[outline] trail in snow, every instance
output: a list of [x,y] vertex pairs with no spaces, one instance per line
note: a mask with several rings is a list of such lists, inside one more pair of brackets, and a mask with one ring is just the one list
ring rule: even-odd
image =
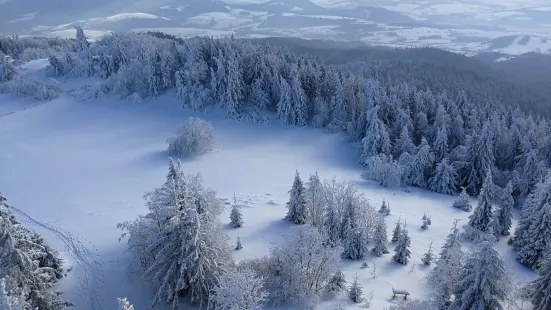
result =
[[83,275],[81,282],[80,293],[82,297],[82,302],[87,305],[90,310],[99,310],[108,309],[104,302],[100,297],[101,275],[101,264],[93,259],[89,251],[77,237],[67,232],[63,232],[59,229],[52,226],[46,223],[41,222],[35,219],[23,211],[11,205],[10,204],[10,209],[31,223],[52,233],[64,243],[71,256],[75,261],[83,270]]

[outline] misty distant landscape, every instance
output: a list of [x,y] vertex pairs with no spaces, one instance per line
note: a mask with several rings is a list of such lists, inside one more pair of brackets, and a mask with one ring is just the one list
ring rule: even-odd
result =
[[551,52],[551,4],[546,1],[507,1],[499,2],[486,0],[461,2],[442,0],[400,2],[377,0],[364,1],[360,0],[333,1],[329,0],[232,0],[136,1],[120,0],[76,1],[54,0],[46,2],[37,2],[33,0],[2,0],[0,6],[0,33],[5,35],[13,33],[73,37],[74,33],[73,24],[77,23],[87,30],[90,37],[97,37],[109,31],[161,31],[184,37],[201,35],[220,36],[233,34],[239,37],[254,38],[278,36],[360,42],[372,45],[381,45],[397,47],[430,46],[469,54],[488,51],[514,55],[531,52],[546,53]]

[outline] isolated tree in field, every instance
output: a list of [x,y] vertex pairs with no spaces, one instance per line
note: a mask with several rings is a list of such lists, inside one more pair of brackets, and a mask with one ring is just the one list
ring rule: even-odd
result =
[[399,219],[397,223],[396,221],[396,225],[393,231],[392,238],[391,237],[391,242],[394,243],[398,242],[402,229],[401,223],[401,219]]
[[118,310],[134,310],[134,308],[126,298],[120,299],[122,298],[117,298],[118,306]]
[[450,195],[454,195],[457,190],[457,174],[453,166],[449,164],[447,158],[443,158],[441,162],[436,165],[436,169],[433,176],[429,179],[428,186],[429,190],[439,193]]
[[176,136],[167,139],[168,147],[168,152],[170,156],[184,156],[201,155],[212,151],[216,140],[214,134],[214,130],[210,122],[199,118],[189,117],[179,129]]
[[531,302],[535,310],[547,310],[551,309],[551,249],[549,249],[544,257],[541,262],[540,266],[537,271],[539,276],[536,280],[531,283],[532,290],[533,289]]
[[290,200],[287,204],[288,212],[285,218],[295,224],[299,225],[306,224],[308,219],[308,211],[306,197],[306,190],[300,177],[300,176],[297,170],[294,180],[292,188],[289,192],[290,196]]
[[357,274],[353,282],[350,287],[349,290],[349,296],[354,303],[361,303],[363,300],[363,287],[358,281],[358,279]]
[[460,209],[464,211],[468,212],[472,211],[472,206],[469,200],[469,196],[466,190],[466,188],[462,188],[462,190],[457,200],[454,202],[453,207]]
[[512,218],[513,214],[512,213],[514,205],[514,199],[512,195],[513,191],[512,183],[510,181],[503,191],[501,198],[499,202],[500,208],[497,215],[497,220],[499,223],[500,231],[499,229],[498,233],[503,236],[510,236],[510,229],[512,225]]
[[409,249],[411,242],[410,238],[408,234],[407,228],[405,226],[403,227],[398,239],[397,244],[394,250],[395,254],[393,257],[393,260],[401,264],[405,265],[408,263],[410,256],[411,258],[411,253]]
[[460,271],[463,265],[463,259],[464,255],[461,249],[461,245],[459,242],[459,237],[458,220],[455,220],[451,232],[448,236],[435,263],[435,267],[429,274],[428,278],[429,282],[435,289],[432,299],[439,308],[446,308],[449,303],[452,293],[457,283]]
[[260,310],[268,295],[264,292],[263,285],[264,279],[258,277],[254,271],[250,269],[243,269],[237,268],[229,271],[221,276],[217,286],[213,289],[211,297],[211,303],[214,309],[227,310]]
[[508,290],[509,281],[506,268],[501,258],[497,252],[493,247],[493,241],[482,241],[475,253],[470,255],[461,271],[457,284],[454,291],[455,297],[454,301],[448,309],[453,310],[476,309],[504,309],[501,305],[506,299]]
[[239,250],[243,249],[243,247],[242,242],[240,236],[239,238],[238,236],[236,245],[235,250]]
[[387,232],[387,227],[385,221],[384,216],[380,215],[378,220],[376,224],[373,240],[374,246],[373,250],[378,257],[382,256],[384,254],[388,254],[389,252],[386,245],[388,241]]
[[490,230],[490,225],[493,217],[492,206],[494,185],[492,179],[492,175],[490,171],[488,171],[480,193],[478,198],[478,202],[473,214],[469,218],[469,226],[480,232],[484,233],[488,233]]
[[234,202],[232,206],[232,209],[230,213],[230,220],[231,220],[230,224],[231,224],[233,228],[239,228],[243,226],[243,220],[240,208],[237,203],[235,196],[234,198]]
[[422,262],[426,265],[431,265],[433,260],[434,260],[434,255],[432,249],[432,245],[433,243],[431,242],[428,250],[424,255],[422,259]]

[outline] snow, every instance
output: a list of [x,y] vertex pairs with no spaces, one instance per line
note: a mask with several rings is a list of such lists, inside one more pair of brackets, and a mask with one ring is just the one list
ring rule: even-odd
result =
[[526,44],[518,44],[523,38],[523,36],[518,36],[512,44],[505,48],[497,49],[493,50],[496,52],[500,52],[505,53],[511,55],[519,55],[524,53],[535,52],[541,53],[543,54],[547,54],[551,53],[551,39],[543,38],[541,37],[531,36]]
[[[120,231],[115,226],[146,211],[142,195],[165,182],[168,160],[166,140],[188,116],[197,116],[212,122],[217,140],[214,152],[182,161],[185,173],[202,172],[206,185],[217,190],[220,197],[228,201],[222,220],[229,225],[229,212],[234,193],[243,213],[244,227],[237,229],[226,228],[233,244],[240,237],[245,248],[234,253],[237,260],[269,254],[270,242],[280,241],[293,225],[283,219],[295,170],[299,170],[303,180],[317,171],[322,179],[336,178],[355,182],[376,208],[385,198],[392,211],[386,220],[390,231],[399,218],[407,222],[411,244],[411,261],[405,266],[395,263],[389,254],[380,257],[368,256],[369,268],[360,270],[361,262],[342,261],[343,271],[350,284],[356,274],[366,294],[373,290],[373,309],[382,309],[401,299],[391,301],[393,286],[407,287],[413,298],[424,298],[428,293],[424,279],[429,269],[420,261],[432,241],[434,251],[438,253],[456,217],[465,225],[470,214],[452,207],[455,197],[435,194],[422,190],[387,189],[361,179],[362,168],[357,164],[358,152],[343,136],[327,134],[317,129],[282,126],[278,124],[253,126],[224,119],[218,112],[201,113],[182,110],[171,94],[139,104],[122,102],[108,96],[100,100],[81,102],[65,95],[53,101],[31,105],[23,100],[14,100],[5,96],[0,96],[0,170],[5,177],[0,179],[0,189],[13,207],[14,214],[29,227],[45,237],[73,269],[59,287],[66,298],[75,303],[75,309],[98,310],[115,308],[118,297],[126,297],[138,309],[148,309],[155,291],[138,280],[131,281],[125,271],[129,259],[125,244],[119,242]],[[497,247],[516,278],[522,280],[533,279],[535,274],[514,261],[514,252],[503,239]],[[39,75],[46,62],[39,60],[25,65],[26,73]],[[426,230],[421,229],[421,218],[425,213],[432,218],[432,225]],[[65,89],[89,80],[63,81]],[[322,303],[319,309],[335,309],[334,301]],[[344,297],[349,308],[358,308]],[[371,275],[376,265],[376,279]]]

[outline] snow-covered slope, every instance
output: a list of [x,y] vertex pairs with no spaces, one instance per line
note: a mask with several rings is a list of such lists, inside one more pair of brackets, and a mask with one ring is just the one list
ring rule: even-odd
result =
[[[247,207],[243,209],[245,226],[238,230],[227,229],[234,241],[238,235],[243,239],[244,249],[234,255],[238,259],[268,254],[270,243],[278,240],[289,230],[290,224],[282,220],[296,168],[304,178],[317,171],[322,178],[334,178],[355,182],[377,208],[384,198],[393,210],[387,221],[390,230],[399,218],[407,221],[412,241],[412,261],[406,266],[397,265],[388,254],[380,258],[368,257],[370,268],[360,269],[361,262],[343,262],[344,272],[349,280],[357,274],[367,293],[373,291],[373,309],[382,309],[391,303],[391,287],[409,289],[413,298],[424,298],[429,291],[424,280],[428,269],[420,264],[422,255],[432,241],[437,252],[448,233],[454,219],[460,218],[464,224],[469,214],[450,207],[455,198],[415,189],[411,192],[385,189],[360,179],[361,168],[355,161],[356,151],[342,136],[330,135],[316,129],[261,125],[253,126],[224,119],[215,112],[203,113],[183,111],[170,95],[140,104],[133,104],[108,97],[99,100],[80,102],[64,94],[60,99],[34,106],[5,96],[0,97],[0,170],[5,177],[0,178],[0,189],[14,207],[15,216],[42,235],[65,257],[68,266],[74,267],[60,287],[76,309],[93,310],[114,309],[116,297],[128,297],[138,309],[148,309],[154,292],[138,280],[130,281],[125,268],[129,260],[125,245],[117,241],[120,234],[116,224],[133,218],[146,210],[142,196],[145,192],[161,185],[165,179],[168,159],[165,141],[188,115],[199,116],[212,121],[219,142],[213,153],[183,161],[183,169],[189,173],[201,172],[207,185],[217,190],[221,198],[229,199],[235,195]],[[530,279],[535,275],[514,261],[514,252],[502,241],[498,247],[515,276],[523,280]],[[431,214],[433,223],[427,231],[420,229],[423,213]],[[29,73],[39,75],[44,62],[37,61],[27,67]],[[68,90],[90,80],[73,80],[62,85]],[[334,300],[321,304],[320,309],[335,309]],[[374,263],[377,267],[377,279],[371,276]],[[344,298],[347,307],[355,308]]]

